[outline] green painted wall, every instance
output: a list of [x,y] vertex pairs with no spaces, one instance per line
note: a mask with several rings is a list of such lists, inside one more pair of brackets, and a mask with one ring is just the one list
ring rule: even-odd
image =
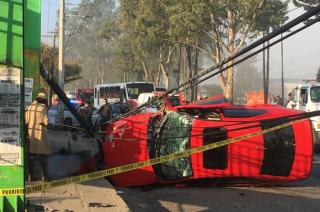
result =
[[[16,68],[17,73],[20,78],[24,80],[24,77],[33,78],[34,82],[33,95],[36,95],[40,87],[39,60],[40,62],[40,31],[41,7],[40,0],[0,0],[0,69],[4,70],[4,68]],[[20,89],[20,146],[18,146],[18,152],[20,152],[21,160],[18,165],[9,163],[4,165],[0,165],[0,189],[20,188],[24,188],[24,126],[24,104],[21,104],[24,100],[24,89],[23,82],[19,82],[21,83]],[[24,211],[24,195],[18,196],[0,196],[0,211]]]
[[[15,67],[17,76],[21,79],[23,78],[23,68],[24,64],[23,49],[23,7],[24,9],[23,0],[0,0],[0,68],[10,68]],[[24,126],[24,104],[21,104],[24,100],[23,84],[20,87],[20,99],[19,97],[20,113],[19,120],[16,126],[16,130],[20,128],[20,133],[19,146],[17,146],[17,153],[19,154],[20,162],[11,164],[0,165],[0,188],[24,188],[24,157],[23,159],[24,152],[22,147],[24,146],[24,129],[20,126]],[[0,196],[0,211],[24,211],[24,194],[19,196]],[[4,134],[1,134],[3,139]],[[21,80],[20,83],[23,83]]]
[[23,0],[0,0],[0,63],[10,65],[10,66],[21,67],[23,66],[23,50],[22,52],[23,47],[22,42],[23,42],[22,38],[23,32]]
[[41,0],[25,0],[24,11],[24,47],[25,47],[24,51],[25,61],[24,65],[25,75],[26,78],[33,78],[33,98],[34,100],[40,88],[40,72],[39,68],[40,60],[40,44],[41,22]]

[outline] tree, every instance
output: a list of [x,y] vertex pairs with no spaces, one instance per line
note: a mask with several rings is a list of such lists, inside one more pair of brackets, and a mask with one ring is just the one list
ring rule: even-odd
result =
[[168,38],[168,17],[165,8],[156,0],[151,0],[135,1],[125,0],[121,2],[121,7],[119,15],[122,32],[128,37],[131,43],[132,51],[139,60],[144,73],[144,80],[148,81],[152,81],[158,85],[160,78],[160,73],[165,79],[166,88],[169,86],[169,78],[170,72],[172,72],[175,59],[173,56],[176,49],[174,43],[170,42]]
[[[168,13],[169,19],[168,39],[175,43],[179,44],[180,52],[181,52],[180,57],[181,63],[184,61],[187,64],[181,64],[180,67],[180,74],[184,73],[188,73],[188,77],[186,77],[186,80],[190,80],[194,76],[198,74],[199,66],[199,60],[200,50],[205,51],[202,49],[203,41],[203,35],[201,30],[204,26],[205,22],[205,14],[202,13],[207,5],[207,1],[180,1],[173,3],[169,4],[167,1],[163,1],[163,6],[166,2],[166,12]],[[196,100],[197,96],[198,96],[197,85],[196,85],[191,88],[191,96],[190,100],[192,101]],[[194,85],[198,80],[193,80]]]
[[[179,42],[199,49],[202,53],[207,55],[218,65],[225,59],[238,53],[248,41],[256,37],[262,30],[262,26],[272,26],[279,25],[286,20],[285,12],[287,5],[287,1],[275,0],[238,0],[240,1],[224,0],[207,1],[201,0],[196,0],[192,1],[181,1],[167,6],[173,8],[174,13],[172,13],[168,20],[173,20],[172,25],[174,29],[177,33],[177,37],[181,36]],[[219,75],[222,87],[227,98],[232,101],[234,68],[232,67],[225,72]],[[196,35],[196,38],[200,38],[200,42],[196,43],[190,39],[189,35]],[[227,65],[232,65],[234,61],[230,61]],[[161,1],[164,5],[167,1]],[[202,36],[197,32],[202,32]],[[190,10],[190,13],[185,12]]]
[[[55,55],[53,55],[53,48],[45,44],[41,44],[41,53],[40,58],[41,56],[41,62],[44,68],[50,71],[53,75],[55,79],[58,79],[58,71],[57,67],[58,61],[58,49],[55,50]],[[64,66],[65,73],[64,80],[66,84],[78,79],[81,79],[80,72],[81,74],[82,69],[80,65],[77,61],[74,61],[66,60]]]
[[[114,6],[114,1],[100,1],[82,0],[78,6],[73,8],[70,12],[74,14],[74,16],[67,16],[65,35],[66,33],[65,54],[66,58],[73,61],[79,61],[79,63],[82,68],[82,80],[75,82],[79,84],[74,86],[91,86],[94,84],[103,83],[107,81],[112,82],[116,77],[116,72],[109,69],[110,64],[109,61],[111,56],[110,53],[110,48],[112,45],[114,34],[117,34],[117,28],[113,27],[114,31],[111,30],[115,19],[113,10]],[[110,32],[110,36],[106,38],[106,34],[103,30]],[[109,25],[109,28],[105,27]]]

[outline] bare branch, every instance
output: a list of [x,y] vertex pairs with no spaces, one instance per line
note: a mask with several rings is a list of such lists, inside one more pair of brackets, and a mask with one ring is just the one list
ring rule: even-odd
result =
[[250,27],[248,24],[245,30],[244,29],[244,34],[240,40],[240,41],[237,47],[235,47],[234,52],[235,53],[237,53],[244,43],[248,35],[248,34]]

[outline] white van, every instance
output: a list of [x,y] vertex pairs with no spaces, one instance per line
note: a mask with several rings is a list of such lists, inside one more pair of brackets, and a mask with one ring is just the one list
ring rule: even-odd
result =
[[[287,108],[302,110],[308,112],[320,110],[320,83],[301,83],[291,90],[292,98],[292,99],[288,101]],[[314,128],[317,133],[318,139],[320,138],[320,116],[316,116],[311,118],[312,123]]]
[[[140,106],[151,100],[152,98],[156,96],[156,93],[152,92],[149,92],[145,93],[141,93],[138,97],[138,106]],[[157,107],[156,104],[152,104],[147,106],[141,111],[144,112],[155,112],[157,111]]]

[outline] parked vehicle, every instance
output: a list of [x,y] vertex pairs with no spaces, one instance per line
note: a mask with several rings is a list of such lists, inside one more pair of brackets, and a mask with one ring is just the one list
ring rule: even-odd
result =
[[[56,124],[59,123],[58,116],[58,105],[53,105],[48,111],[48,123],[50,127],[54,127],[58,125]],[[71,126],[76,126],[76,127],[80,126],[80,123],[78,121],[72,114],[65,105],[64,108],[64,125]],[[92,122],[93,126],[98,126],[100,118],[96,108],[95,107],[93,113],[92,118]],[[77,110],[79,108],[78,104],[74,104]]]
[[[146,160],[217,142],[228,138],[232,138],[270,128],[277,125],[264,121],[271,118],[278,118],[301,113],[300,111],[270,105],[264,106],[234,106],[223,104],[209,105],[180,106],[176,111],[136,114],[108,125],[106,132],[106,139],[103,144],[104,160],[106,167],[111,168]],[[310,173],[312,160],[312,125],[308,119],[273,132],[247,139],[221,147],[186,157],[176,159],[156,165],[140,168],[127,172],[111,176],[114,183],[119,186],[141,186],[153,184],[169,184],[205,179],[213,179],[230,178],[234,179],[245,178],[254,184],[258,181],[267,182],[271,184],[304,179],[308,177]],[[235,130],[241,127],[241,130]]]
[[79,102],[80,100],[82,104],[85,101],[89,101],[93,106],[94,98],[94,89],[92,88],[78,88],[80,89],[76,89],[76,97]]
[[[175,107],[186,104],[182,93],[177,94],[164,96],[163,100],[164,104],[163,106],[168,109],[171,110],[175,110]],[[161,96],[165,94],[165,92],[164,92],[158,91],[160,92],[155,92],[141,93],[138,98],[138,106],[140,106],[153,99],[153,98]],[[145,112],[155,112],[157,111],[159,106],[159,102],[157,101],[151,104],[147,106],[146,106],[144,110],[141,111]]]
[[131,104],[136,108],[139,94],[146,92],[153,92],[155,91],[155,87],[152,83],[144,82],[127,82],[125,83],[118,83],[100,84],[95,86],[94,91],[94,107],[99,108],[104,104],[104,100],[105,96],[107,98],[109,103],[114,102],[130,103]]
[[[308,112],[320,110],[320,83],[298,83],[291,91],[292,99],[288,99],[287,105],[287,109],[288,108],[305,111]],[[318,140],[320,139],[320,116],[316,116],[311,118],[312,123],[317,136]]]

